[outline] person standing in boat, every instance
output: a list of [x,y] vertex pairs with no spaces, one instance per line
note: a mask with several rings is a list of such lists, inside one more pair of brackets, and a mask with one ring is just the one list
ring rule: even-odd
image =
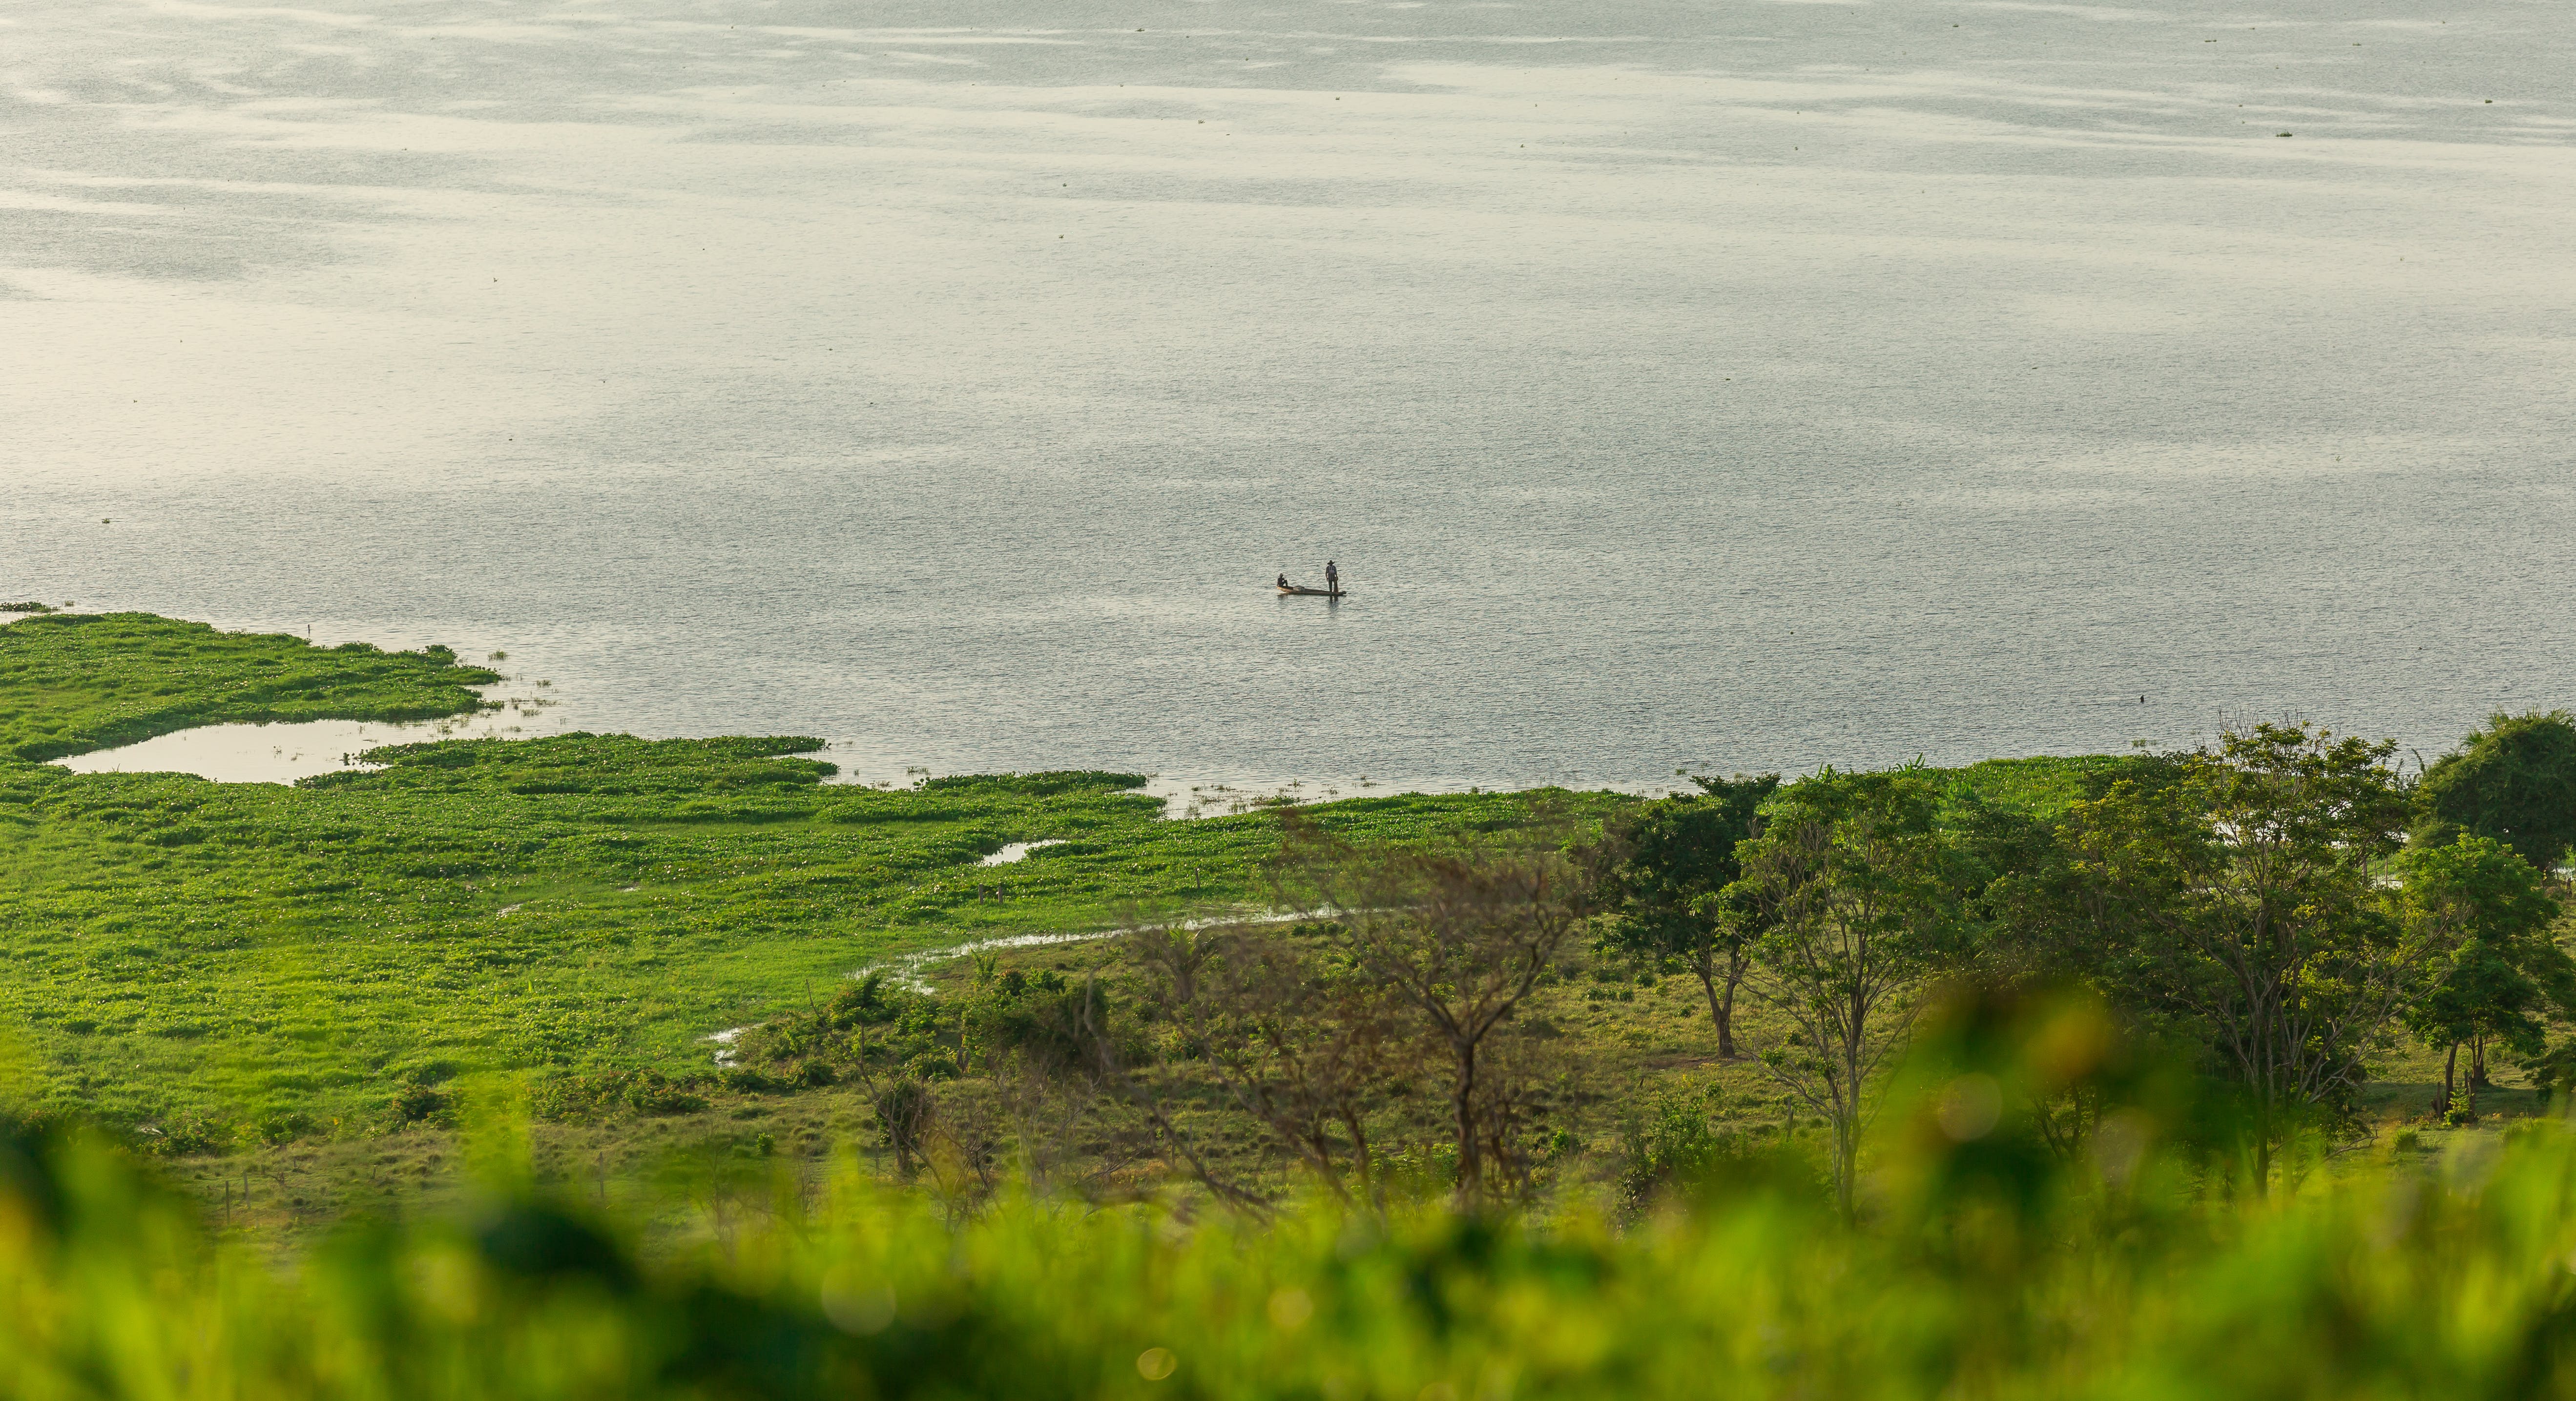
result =
[[1327,593],[1339,593],[1337,565],[1329,559],[1324,571]]

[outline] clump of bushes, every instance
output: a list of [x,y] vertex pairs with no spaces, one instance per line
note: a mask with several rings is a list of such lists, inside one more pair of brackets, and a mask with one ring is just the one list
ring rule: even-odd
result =
[[146,1154],[165,1157],[192,1157],[222,1153],[237,1139],[238,1131],[227,1121],[198,1112],[183,1111],[137,1125],[129,1140]]
[[1621,1126],[1622,1162],[1618,1185],[1619,1198],[1630,1211],[1644,1207],[1661,1197],[1682,1198],[1748,1182],[1783,1167],[1792,1180],[1800,1171],[1771,1132],[1727,1125],[1718,1119],[1715,1087],[1703,1095],[1661,1094],[1634,1106]]
[[833,1084],[845,1069],[860,1075],[898,1074],[924,1081],[950,1079],[996,1057],[1018,1055],[1061,1067],[1097,1061],[1099,1038],[1110,1034],[1119,1006],[1102,988],[1069,980],[1060,971],[999,971],[989,957],[980,960],[972,989],[946,998],[895,982],[880,971],[870,971],[818,1009],[788,1013],[746,1031],[734,1045],[745,1087]]
[[811,1059],[775,1071],[759,1066],[736,1066],[725,1069],[717,1078],[726,1090],[749,1094],[781,1094],[803,1089],[826,1087],[838,1082],[839,1073],[828,1061]]
[[453,1124],[453,1106],[451,1096],[444,1090],[428,1084],[413,1084],[397,1092],[387,1104],[384,1116],[387,1126],[395,1129],[424,1124],[444,1126]]
[[263,1146],[271,1146],[309,1135],[318,1127],[311,1115],[301,1110],[273,1108],[258,1114],[241,1127],[237,1136],[247,1143]]
[[653,1069],[598,1072],[558,1077],[542,1082],[531,1096],[531,1109],[540,1117],[561,1121],[590,1122],[620,1114],[669,1115],[703,1112],[710,1104],[704,1093],[708,1076],[670,1076]]

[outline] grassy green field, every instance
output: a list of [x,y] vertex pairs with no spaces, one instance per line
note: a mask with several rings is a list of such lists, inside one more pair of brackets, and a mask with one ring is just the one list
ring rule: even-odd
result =
[[[825,782],[831,766],[792,756],[818,746],[802,738],[655,741],[577,734],[527,741],[452,741],[379,751],[382,768],[283,785],[213,783],[181,775],[76,775],[28,758],[220,719],[425,716],[469,709],[491,674],[428,655],[332,649],[154,619],[58,615],[0,628],[15,760],[0,759],[0,1001],[21,1039],[14,1056],[38,1101],[90,1113],[184,1151],[380,1129],[404,1088],[490,1068],[553,1074],[644,1066],[681,1074],[712,1067],[708,1035],[823,995],[855,969],[895,953],[998,935],[1096,928],[1170,913],[1257,905],[1278,822],[1266,812],[1170,823],[1132,775],[1065,774],[943,779],[899,793]],[[1394,841],[1518,824],[1549,803],[1593,816],[1616,798],[1539,794],[1363,798],[1322,808],[1322,821],[1353,836]],[[1061,841],[1005,867],[978,864],[1008,842]]]
[[[1267,811],[1171,822],[1131,775],[1083,773],[941,779],[901,792],[834,783],[802,738],[458,740],[379,751],[380,767],[284,785],[220,784],[172,774],[75,774],[25,756],[227,719],[416,717],[470,711],[493,674],[445,658],[235,634],[139,615],[54,615],[0,627],[0,719],[15,757],[0,757],[0,995],[18,1099],[94,1117],[172,1155],[208,1159],[187,1172],[268,1220],[311,1220],[373,1183],[442,1181],[455,1156],[418,1092],[490,1070],[546,1081],[642,1070],[705,1081],[716,1067],[710,1034],[817,1006],[872,963],[998,937],[1102,930],[1144,920],[1261,908],[1279,821]],[[1606,1181],[1641,1105],[1692,1095],[1721,1124],[1775,1123],[1792,1116],[1755,1065],[1717,1061],[1695,985],[1574,954],[1529,1008],[1583,1088],[1560,1098],[1568,1180]],[[676,1145],[766,1134],[809,1153],[863,1130],[865,1097],[845,1087],[763,1094],[702,1082],[703,1111],[545,1129],[562,1176],[642,1173]],[[1330,828],[1363,841],[1421,841],[1549,822],[1585,827],[1628,798],[1545,792],[1363,798],[1308,809]],[[2059,810],[2116,757],[1991,761],[1950,772],[1952,791],[2043,815]],[[1107,944],[1007,950],[1004,969],[1117,979],[1117,949]],[[2372,1101],[2393,1114],[2431,1094],[2426,1067],[2396,1059]],[[978,864],[1007,842],[1057,841],[1008,866]],[[962,993],[965,962],[927,965],[932,982]],[[1214,1152],[1258,1152],[1254,1138],[1217,1129]]]
[[[1777,1138],[1815,1148],[1823,1136],[1752,1058],[1719,1059],[1701,993],[1688,978],[1641,973],[1615,962],[1578,960],[1579,972],[1538,989],[1523,1021],[1561,1054],[1570,1088],[1552,1103],[1549,1127],[1567,1136],[1543,1169],[1551,1198],[1621,1201],[1642,1140],[1697,1119],[1711,1135]],[[894,1175],[868,1087],[854,1082],[790,1090],[733,1088],[719,1081],[697,1085],[699,1106],[648,1114],[593,1114],[526,1125],[529,1172],[544,1187],[613,1213],[660,1244],[701,1239],[710,1224],[698,1207],[666,1196],[670,1179],[753,1162],[818,1181],[850,1156],[882,1178]],[[455,1114],[399,1126],[370,1121],[365,1131],[172,1159],[163,1168],[200,1198],[226,1232],[270,1242],[309,1241],[352,1213],[461,1211],[474,1199],[469,1140]],[[2433,1166],[2474,1152],[2514,1127],[2552,1116],[2540,1097],[2506,1072],[2506,1084],[2481,1096],[2481,1122],[2452,1128],[2439,1122],[2439,1053],[2402,1045],[2383,1058],[2364,1100],[2369,1129],[2327,1165],[2334,1176],[2385,1163],[2404,1134],[2402,1161]],[[1077,1162],[1034,1162],[1005,1129],[995,1173],[1004,1180],[1036,1176],[1053,1190],[1110,1199],[1154,1197],[1169,1187],[1173,1165],[1121,1143],[1106,1118],[1089,1125]],[[1300,1170],[1211,1093],[1198,1094],[1180,1118],[1215,1166],[1275,1192],[1297,1191]],[[994,972],[1097,980],[1112,998],[1124,996],[1130,971],[1115,940],[996,949]],[[1438,1143],[1445,1129],[1437,1096],[1397,1101],[1373,1128],[1382,1142],[1400,1150]],[[992,1086],[977,1078],[935,1086],[948,1117],[969,1128],[1003,1118]],[[941,998],[970,997],[975,970],[965,956],[925,964],[924,978]],[[1758,1005],[1739,1007],[1739,1034],[1758,1040],[1776,1028]],[[973,1195],[978,1184],[942,1181],[935,1167],[928,1186]]]
[[[0,1394],[36,1398],[1203,1397],[1362,1401],[1675,1397],[2576,1397],[2576,1141],[2528,1088],[2489,1089],[2473,1122],[2443,1125],[2432,1052],[2382,1047],[2357,1131],[2291,1144],[2267,1193],[2199,1127],[2203,1108],[2110,1048],[2122,1031],[2101,1006],[2064,994],[1952,991],[1884,1085],[1859,1212],[1845,1218],[1820,1177],[1823,1129],[1752,1059],[1721,1060],[1694,980],[1568,945],[1512,1023],[1534,1081],[1535,1188],[1509,1213],[1449,1211],[1439,1086],[1398,1082],[1370,1110],[1384,1196],[1356,1209],[1298,1198],[1313,1183],[1183,1054],[1148,1133],[1135,1100],[1060,1067],[1029,1078],[976,1020],[1079,987],[1116,1023],[1144,1004],[1147,978],[1118,937],[968,946],[1267,907],[1277,812],[1170,821],[1128,774],[950,777],[898,792],[835,783],[799,737],[651,741],[589,734],[407,745],[297,787],[68,771],[37,759],[212,721],[458,715],[496,678],[444,655],[327,648],[136,616],[49,615],[0,629],[0,1096]],[[1543,791],[1360,799],[1305,809],[1335,834],[1398,845],[1537,831],[1581,835],[1633,798]],[[2051,817],[2123,759],[1992,760],[1941,775],[1952,796]],[[924,984],[874,1030],[891,1063],[805,1041],[862,967],[893,961]],[[906,1187],[887,1161],[889,1084],[931,1096],[940,1132]],[[1227,1212],[1174,1161],[1175,1142],[1254,1192]],[[2101,1128],[2070,1148],[2045,1117],[2094,1094]],[[743,1027],[741,1067],[718,1074],[710,1032]],[[1963,1130],[1955,1094],[1981,1085],[1995,1112]],[[1745,1003],[1738,1032],[1766,1045],[1782,1028]],[[1002,867],[979,863],[1009,842],[1058,842]],[[653,1083],[649,1104],[593,1090]]]

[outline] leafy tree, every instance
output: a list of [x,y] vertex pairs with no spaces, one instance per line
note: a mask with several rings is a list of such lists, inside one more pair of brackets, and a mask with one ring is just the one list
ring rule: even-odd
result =
[[2525,1068],[2535,1089],[2539,1091],[2545,1102],[2556,1100],[2560,1095],[2576,1087],[2576,1040],[2562,1040],[2542,1054],[2525,1062]]
[[1827,1119],[1834,1135],[1837,1198],[1847,1216],[1852,1209],[1860,1135],[1867,1124],[1870,1083],[1899,1045],[1929,974],[1962,951],[1965,899],[1977,885],[1959,849],[1939,824],[1944,795],[1930,777],[1917,769],[1847,774],[1828,769],[1782,790],[1771,805],[1762,832],[1737,848],[1743,873],[1726,893],[1762,923],[1747,987],[1784,1018],[1789,1030],[1758,1057],[1777,1082]]
[[2562,711],[2491,716],[2486,727],[2465,737],[2460,748],[2436,761],[2417,784],[2417,841],[2427,845],[2445,845],[2462,830],[2502,841],[2543,873],[2552,871],[2576,844],[2576,718]]
[[1741,875],[1736,849],[1758,827],[1757,808],[1780,788],[1778,774],[1728,779],[1698,777],[1693,780],[1704,792],[1641,805],[1614,823],[1610,836],[1617,859],[1609,874],[1609,892],[1618,913],[1605,923],[1600,947],[1657,962],[1680,959],[1701,982],[1715,1026],[1720,1057],[1732,1059],[1738,1054],[1733,1029],[1734,1000],[1750,962],[1752,925],[1740,911],[1730,912],[1723,891]]
[[2447,1048],[2442,1104],[2455,1104],[2459,1050],[2464,1043],[2473,1049],[2470,1091],[2485,1087],[2484,1051],[2493,1042],[2531,1062],[2543,1056],[2547,1011],[2576,1004],[2576,963],[2548,936],[2560,905],[2544,891],[2542,875],[2501,841],[2463,833],[2449,845],[2413,848],[2402,857],[2405,878],[2396,898],[2402,917],[2425,949],[2429,961],[2425,985],[2406,1015],[2409,1028],[2429,1045]]
[[2422,952],[2388,909],[2373,881],[2373,866],[2396,851],[2407,813],[2396,775],[2385,765],[2394,742],[2368,743],[2301,723],[2266,723],[2184,756],[2179,780],[2159,787],[2121,780],[2102,798],[2073,805],[2060,829],[2100,962],[2133,1005],[2194,1023],[2250,1102],[2258,1191],[2268,1186],[2272,1149],[2301,1120],[2316,1113],[2340,1114],[2365,1074],[2362,1058],[2399,1013]]
[[2131,797],[2158,792],[2180,780],[2182,765],[2175,755],[2143,753],[2088,767],[2075,778],[2075,792],[2046,812],[2033,811],[2026,798],[2014,803],[1959,802],[1951,819],[1968,850],[1996,876],[1975,900],[1975,913],[1983,926],[1977,980],[1992,991],[2018,986],[2025,994],[2079,983],[2118,1008],[2124,1021],[2134,1023],[2139,1000],[2124,982],[2123,954],[2101,939],[2100,892],[2080,865],[2080,853],[2066,843],[2065,818],[2075,804],[2103,799],[2124,782]]

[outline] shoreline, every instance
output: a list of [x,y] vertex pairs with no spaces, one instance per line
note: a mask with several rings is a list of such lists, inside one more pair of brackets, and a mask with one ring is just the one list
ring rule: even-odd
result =
[[[75,773],[180,773],[216,782],[291,785],[300,779],[334,773],[371,771],[379,767],[362,758],[369,749],[396,745],[475,740],[534,741],[574,732],[539,718],[550,699],[532,698],[521,711],[518,699],[500,701],[490,710],[426,721],[344,719],[223,722],[170,731],[139,741],[45,760]],[[1162,800],[1168,821],[1231,816],[1278,806],[1413,794],[1481,794],[1560,785],[1537,783],[1515,787],[1435,781],[1416,783],[1357,775],[1338,778],[1155,773],[1136,790]],[[825,785],[901,792],[937,775],[924,766],[839,765],[835,740],[796,755],[837,764]],[[1591,789],[1651,798],[1678,790],[1668,784],[1598,784]],[[1002,770],[995,774],[1041,770]]]

